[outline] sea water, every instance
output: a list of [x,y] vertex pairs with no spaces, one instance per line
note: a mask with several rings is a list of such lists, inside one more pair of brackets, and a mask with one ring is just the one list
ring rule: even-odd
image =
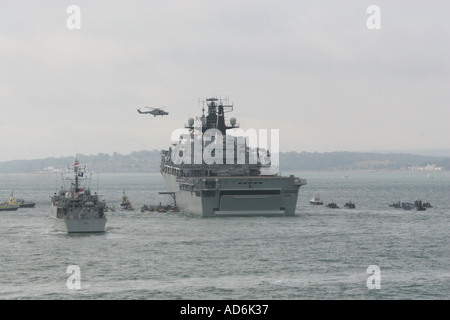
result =
[[[203,218],[180,212],[174,213],[138,212],[143,204],[171,204],[173,199],[166,195],[159,195],[157,191],[165,191],[161,177],[158,173],[135,174],[99,174],[90,181],[91,192],[98,192],[110,207],[115,205],[116,211],[107,213],[106,232],[101,234],[67,234],[54,231],[50,215],[50,197],[62,186],[57,174],[0,174],[0,201],[6,201],[12,191],[15,197],[37,202],[35,208],[22,208],[17,211],[0,212],[0,299],[268,299],[272,300],[323,299],[450,299],[450,172],[433,172],[430,176],[425,172],[349,172],[294,172],[296,176],[307,179],[309,184],[301,187],[295,217],[237,217]],[[397,202],[412,202],[416,200],[430,202],[433,207],[423,211],[396,209],[388,205]],[[136,211],[121,211],[119,204],[125,191]],[[310,205],[309,200],[317,194],[323,199],[324,206]],[[342,206],[349,201],[355,203],[356,209],[346,209]],[[335,202],[341,209],[326,208],[328,202]],[[379,273],[372,273],[374,266],[378,268]],[[75,289],[74,280],[80,286]]]

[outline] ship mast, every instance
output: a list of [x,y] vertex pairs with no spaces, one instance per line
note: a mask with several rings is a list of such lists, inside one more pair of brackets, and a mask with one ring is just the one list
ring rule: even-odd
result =
[[78,184],[78,167],[79,163],[77,159],[77,157],[74,164],[75,180],[75,192],[78,192],[79,191]]
[[[225,122],[225,113],[233,111],[233,104],[229,104],[228,98],[224,99],[214,98],[208,98],[203,101],[201,121],[202,123],[202,133],[204,133],[210,129],[218,129],[224,137],[226,134],[226,129],[232,129],[239,128],[235,121],[234,117],[229,126]],[[187,125],[185,125],[185,128],[194,129],[194,122],[193,120]],[[205,114],[205,103],[208,108],[206,117]]]

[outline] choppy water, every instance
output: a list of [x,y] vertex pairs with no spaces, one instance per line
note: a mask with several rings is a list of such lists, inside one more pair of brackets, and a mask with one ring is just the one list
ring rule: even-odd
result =
[[[308,180],[308,185],[301,188],[296,217],[200,218],[178,213],[154,213],[122,212],[108,213],[107,233],[88,235],[69,235],[53,231],[50,216],[50,197],[61,184],[54,175],[0,174],[0,201],[7,200],[12,190],[16,197],[37,201],[36,208],[0,213],[0,299],[286,299],[450,299],[450,172],[435,172],[430,179],[424,172],[301,172],[295,174]],[[164,190],[160,174],[101,174],[92,181],[91,189],[103,194],[108,205],[118,205],[124,189],[137,210],[142,204],[169,203],[171,198],[156,193]],[[390,208],[388,204],[399,201],[412,202],[419,199],[430,202],[434,207],[422,212]],[[330,209],[323,206],[311,206],[308,200],[318,193],[325,202],[335,202],[341,206],[351,199],[356,205],[356,209]],[[71,265],[79,266],[81,274],[81,290],[69,289],[67,268]],[[369,290],[366,283],[369,275],[366,271],[371,264],[380,267],[380,289]]]

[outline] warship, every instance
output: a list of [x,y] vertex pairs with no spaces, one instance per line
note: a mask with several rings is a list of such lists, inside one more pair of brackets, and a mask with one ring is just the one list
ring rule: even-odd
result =
[[51,216],[54,221],[54,228],[58,231],[70,233],[89,233],[104,232],[107,220],[105,215],[106,207],[105,202],[100,200],[100,196],[96,193],[92,194],[88,186],[82,186],[83,183],[86,184],[92,179],[86,175],[86,167],[80,168],[78,160],[76,160],[71,171],[73,171],[73,178],[66,177],[64,180],[70,181],[70,187],[68,191],[63,186],[59,192],[54,194],[51,198]]
[[[269,149],[251,146],[245,137],[231,134],[227,134],[227,130],[239,128],[234,117],[226,121],[224,113],[233,112],[234,106],[228,103],[228,99],[209,98],[203,101],[202,117],[190,118],[184,127],[189,133],[182,134],[172,145],[168,150],[162,150],[160,169],[167,191],[159,194],[168,194],[172,196],[176,205],[180,211],[204,217],[233,216],[294,216],[300,187],[307,184],[306,180],[293,176],[280,176],[277,170],[272,170],[277,164],[272,163]],[[208,108],[205,116],[205,104]]]

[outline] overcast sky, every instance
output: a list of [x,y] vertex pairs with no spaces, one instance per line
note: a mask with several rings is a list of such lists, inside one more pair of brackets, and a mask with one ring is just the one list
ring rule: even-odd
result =
[[[355,1],[234,0],[96,1],[62,0],[48,1],[0,0],[0,161],[117,152],[126,154],[135,151],[167,148],[173,130],[184,126],[188,118],[201,115],[199,100],[208,96],[229,96],[234,105],[234,116],[243,128],[280,129],[280,151],[352,151],[450,147],[450,1]],[[144,106],[163,107],[170,113],[168,117],[156,117],[138,114],[136,109]],[[69,29],[66,21],[74,16],[65,12],[71,4],[80,7],[80,29]],[[374,16],[366,10],[372,4],[379,5],[381,29],[368,29],[367,20]]]

